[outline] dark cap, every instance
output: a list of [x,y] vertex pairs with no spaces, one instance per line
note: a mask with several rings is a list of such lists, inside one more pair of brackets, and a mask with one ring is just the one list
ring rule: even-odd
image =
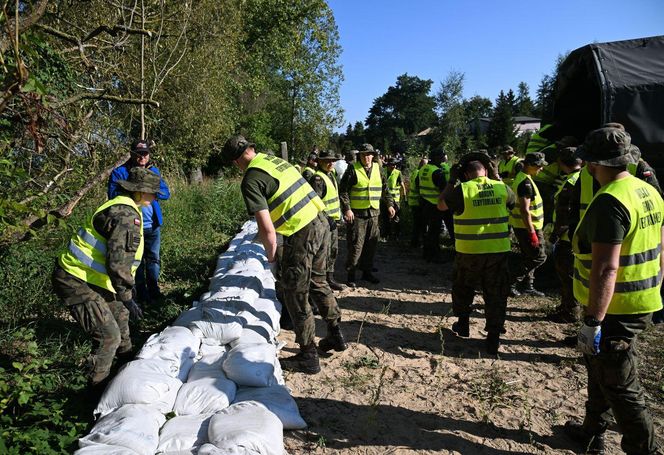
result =
[[363,154],[370,153],[376,156],[376,152],[372,145],[368,143],[363,143],[365,144],[362,144],[357,152],[359,154]]
[[464,154],[459,160],[459,166],[462,172],[465,172],[467,164],[471,162],[476,161],[481,162],[486,169],[490,169],[491,163],[490,157],[487,152],[475,151]]
[[318,159],[318,154],[315,152],[311,152],[308,156],[307,160],[316,161],[314,160]]
[[514,151],[514,148],[508,145],[504,147],[503,147],[501,151],[501,153],[505,154],[512,153],[513,155]]
[[132,192],[138,192],[151,193],[159,195],[162,195],[160,191],[160,185],[161,179],[159,175],[143,167],[133,167],[129,172],[128,180],[120,180],[116,183],[126,190]]
[[585,161],[609,167],[620,167],[637,161],[633,152],[631,142],[631,136],[626,131],[613,127],[603,127],[590,132],[586,137],[583,146],[577,149],[577,156]]
[[546,166],[548,163],[546,162],[544,153],[538,152],[526,153],[523,161],[524,165],[529,165],[533,166],[542,167]]
[[441,159],[446,155],[446,151],[441,148],[439,149],[435,149],[430,151],[429,154],[429,158],[430,160]]
[[225,164],[229,164],[241,156],[244,151],[249,147],[255,147],[255,144],[249,142],[241,135],[235,135],[227,140],[222,150],[222,160]]
[[332,150],[324,150],[322,151],[321,151],[317,158],[319,160],[336,161],[340,159]]
[[146,140],[137,140],[132,143],[131,148],[131,152],[137,154],[142,155],[146,155],[150,153],[150,143]]
[[572,146],[568,147],[563,147],[558,150],[558,160],[563,164],[569,166],[575,166],[581,164],[581,159],[576,156],[576,152],[577,148]]
[[556,145],[558,149],[560,149],[566,147],[577,147],[578,145],[578,140],[573,136],[565,136],[556,141]]
[[386,160],[386,165],[391,166],[396,166],[398,162],[395,158],[390,158]]

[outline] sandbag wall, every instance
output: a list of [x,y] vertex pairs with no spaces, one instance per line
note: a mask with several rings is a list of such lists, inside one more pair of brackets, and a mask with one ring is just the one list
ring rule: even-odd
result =
[[228,250],[219,256],[209,291],[188,310],[182,313],[172,326],[149,338],[135,359],[122,368],[106,389],[94,412],[100,417],[89,434],[79,440],[79,449],[75,454],[153,455],[245,453],[279,455],[283,453],[283,429],[301,429],[307,427],[285,385],[277,356],[281,306],[276,297],[274,276],[268,266],[264,248],[256,242],[257,227],[255,221],[249,221],[230,243]]

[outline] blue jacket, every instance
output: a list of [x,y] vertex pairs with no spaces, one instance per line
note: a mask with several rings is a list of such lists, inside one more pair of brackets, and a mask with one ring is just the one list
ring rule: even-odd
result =
[[[114,169],[109,178],[108,187],[108,196],[110,200],[119,194],[119,186],[117,182],[120,180],[126,180],[129,176],[129,167],[128,163],[126,163]],[[151,205],[154,211],[153,229],[163,224],[163,218],[161,209],[158,200],[166,200],[170,198],[170,191],[167,185],[163,179],[160,180],[160,192],[157,196],[157,200],[153,201]],[[160,172],[156,166],[148,166],[148,169],[161,176]]]

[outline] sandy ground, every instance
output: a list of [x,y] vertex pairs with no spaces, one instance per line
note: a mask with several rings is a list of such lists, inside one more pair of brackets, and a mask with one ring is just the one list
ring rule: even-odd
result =
[[[350,346],[347,351],[321,359],[322,372],[315,376],[286,372],[286,380],[309,427],[307,431],[285,432],[286,448],[290,454],[309,453],[385,454],[390,453],[492,454],[575,454],[575,444],[562,433],[562,425],[571,418],[582,419],[584,410],[586,375],[578,353],[559,342],[574,331],[571,326],[546,322],[542,317],[558,302],[554,290],[550,298],[509,298],[506,328],[498,359],[485,355],[482,298],[478,296],[471,320],[471,338],[460,339],[449,329],[454,319],[451,313],[451,262],[431,266],[420,258],[421,252],[396,243],[381,243],[375,262],[381,282],[377,285],[360,282],[363,287],[336,293],[343,312],[343,329]],[[297,351],[292,331],[283,331],[279,339],[289,342],[280,355],[287,356]],[[608,434],[608,454],[619,454],[619,435],[612,429]],[[656,432],[662,434],[664,409],[656,409]],[[325,336],[325,325],[317,318],[317,336]],[[343,252],[336,266],[341,271],[344,259]],[[338,279],[345,278],[345,274],[337,272]]]

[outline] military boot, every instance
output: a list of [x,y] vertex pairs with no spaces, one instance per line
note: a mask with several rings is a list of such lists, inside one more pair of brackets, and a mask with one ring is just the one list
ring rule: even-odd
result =
[[346,283],[349,287],[354,288],[357,286],[356,281],[356,277],[355,270],[349,270],[347,273],[347,281]]
[[318,354],[315,343],[313,342],[308,345],[300,348],[300,352],[299,353],[284,359],[280,359],[280,363],[283,370],[294,372],[301,372],[307,374],[316,374],[321,371]]
[[326,278],[327,276],[327,281],[329,285],[332,290],[341,291],[347,288],[346,287],[346,286],[336,281],[332,272],[328,272]]
[[574,441],[580,445],[584,450],[585,454],[601,455],[605,454],[604,433],[594,434],[588,433],[580,423],[572,421],[565,422],[564,429],[565,433]]
[[339,352],[346,350],[348,347],[339,326],[337,325],[335,326],[328,327],[328,331],[327,336],[319,341],[318,348],[320,351],[326,353],[332,350]]
[[520,293],[524,294],[537,297],[544,297],[545,295],[544,293],[534,288],[533,284],[532,282],[528,280],[524,280],[523,282],[523,286]]
[[486,339],[486,349],[488,354],[494,355],[498,354],[498,352],[500,341],[500,333],[494,332],[489,332]]
[[452,329],[458,336],[463,337],[469,337],[469,316],[460,316],[457,321],[452,324]]

